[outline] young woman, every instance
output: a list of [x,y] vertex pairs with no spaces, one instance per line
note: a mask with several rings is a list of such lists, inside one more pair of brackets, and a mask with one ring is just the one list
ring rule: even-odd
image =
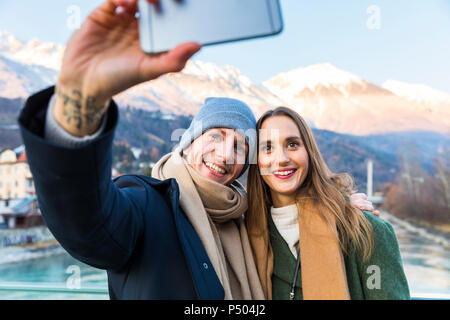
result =
[[409,289],[402,265],[397,239],[391,225],[371,213],[359,211],[349,204],[349,197],[352,192],[353,182],[349,175],[332,173],[323,160],[310,129],[303,118],[289,108],[281,107],[264,114],[257,123],[258,135],[258,164],[249,166],[248,185],[249,209],[246,216],[247,227],[254,253],[258,271],[266,297],[272,299],[410,299]]

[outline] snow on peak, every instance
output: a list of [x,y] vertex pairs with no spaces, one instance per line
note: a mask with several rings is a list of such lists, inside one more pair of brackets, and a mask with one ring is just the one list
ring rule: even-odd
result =
[[305,89],[311,92],[315,92],[318,87],[322,87],[331,88],[342,94],[346,98],[350,96],[352,88],[359,87],[366,89],[368,84],[365,80],[349,72],[341,70],[329,63],[324,63],[320,64],[316,64],[305,67],[300,67],[284,73],[279,74],[262,84],[273,93],[291,103],[293,98]]
[[8,31],[0,30],[0,53],[5,52],[15,53],[23,48],[23,43],[18,40],[10,33]]
[[305,67],[300,67],[284,73],[282,73],[267,81],[263,84],[272,85],[278,82],[282,82],[284,87],[292,85],[296,87],[296,91],[302,90],[304,88],[308,88],[314,92],[315,87],[320,84],[329,88],[332,85],[337,86],[344,85],[351,82],[354,82],[362,84],[363,80],[359,77],[349,72],[341,70],[329,63],[323,63],[321,64],[316,64]]
[[411,101],[424,102],[432,102],[441,103],[443,102],[450,103],[450,94],[445,92],[440,91],[423,84],[413,84],[395,80],[386,80],[382,85],[383,88],[388,90],[394,93],[399,96],[403,97]]
[[60,68],[65,47],[62,45],[49,42],[48,43],[42,42],[37,39],[32,39],[25,44],[18,40],[9,32],[0,30],[0,54],[12,60],[29,65],[37,65],[46,67],[55,70],[59,70]]
[[249,78],[245,76],[236,68],[231,66],[227,66],[221,67],[213,63],[209,62],[205,62],[197,60],[195,61],[189,60],[182,72],[183,74],[196,76],[199,77],[206,77],[212,80],[219,79],[223,79],[227,81],[238,81],[246,85],[251,85],[252,83]]
[[221,79],[227,82],[239,83],[245,86],[251,86],[252,84],[251,80],[247,77],[242,74],[237,68],[231,66],[227,66],[221,67],[213,63],[196,60],[195,61],[189,60],[182,72],[182,73],[186,75],[190,75],[202,78],[206,77],[211,80],[219,80]]
[[25,97],[32,93],[45,88],[56,82],[57,78],[57,72],[58,71],[41,66],[35,65],[28,65],[18,61],[9,59],[6,57],[0,55],[0,96],[8,98]]

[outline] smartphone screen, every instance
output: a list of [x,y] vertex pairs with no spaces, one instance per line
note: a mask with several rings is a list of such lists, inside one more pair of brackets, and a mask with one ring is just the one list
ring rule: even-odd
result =
[[141,46],[145,52],[153,53],[166,51],[183,42],[194,41],[207,45],[273,35],[279,33],[283,28],[280,8],[278,0],[161,0],[157,7],[148,3],[144,0],[140,0],[139,4],[140,16],[140,34]]

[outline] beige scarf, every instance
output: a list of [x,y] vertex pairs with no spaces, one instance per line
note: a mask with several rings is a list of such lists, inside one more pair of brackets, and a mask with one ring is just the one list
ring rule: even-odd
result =
[[225,291],[225,300],[238,299],[265,299],[258,275],[244,221],[243,215],[247,209],[247,200],[245,190],[237,180],[231,186],[225,186],[205,178],[192,169],[178,153],[174,152],[166,155],[160,159],[152,170],[152,177],[163,180],[175,177],[180,189],[180,204],[182,208],[202,242]]
[[[330,225],[319,215],[317,207],[312,202],[308,202],[298,207],[299,212],[300,254],[302,286],[303,299],[308,300],[347,300],[350,298],[343,255],[337,237],[334,216],[329,214]],[[250,240],[253,248],[258,271],[262,284],[265,295],[268,299],[272,299],[272,290],[271,277],[273,270],[273,254],[270,242],[267,221],[265,221],[264,233],[259,236],[254,236],[250,235]]]

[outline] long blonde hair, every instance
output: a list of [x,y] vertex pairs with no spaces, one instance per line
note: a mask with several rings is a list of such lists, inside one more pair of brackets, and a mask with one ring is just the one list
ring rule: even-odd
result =
[[[285,107],[279,107],[265,113],[256,124],[258,132],[266,118],[277,116],[287,116],[295,122],[300,132],[303,143],[307,151],[309,159],[309,164],[307,176],[298,191],[297,202],[298,208],[306,201],[310,201],[319,208],[318,212],[329,223],[326,212],[333,214],[341,248],[344,253],[348,254],[351,248],[362,252],[365,261],[371,256],[373,247],[373,229],[366,217],[349,203],[348,198],[353,192],[353,180],[347,173],[336,174],[331,171],[324,161],[315,141],[311,130],[304,119],[294,111]],[[270,190],[262,178],[257,164],[251,164],[249,170],[247,181],[249,208],[246,215],[247,230],[251,235],[260,236],[265,234],[267,227],[268,208],[272,204]]]

